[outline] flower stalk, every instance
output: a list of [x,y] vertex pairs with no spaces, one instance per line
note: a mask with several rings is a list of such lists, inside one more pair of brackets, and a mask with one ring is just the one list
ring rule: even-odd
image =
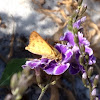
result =
[[43,87],[40,95],[38,99],[39,100],[41,100],[49,86],[50,86],[50,83],[48,84],[44,87]]

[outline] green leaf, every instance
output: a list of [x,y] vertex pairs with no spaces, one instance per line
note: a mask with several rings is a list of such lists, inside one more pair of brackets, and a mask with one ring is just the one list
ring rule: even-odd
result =
[[15,58],[17,59],[12,59],[12,60],[7,63],[9,64],[7,64],[5,69],[2,75],[2,77],[0,81],[0,87],[3,86],[9,86],[10,84],[10,80],[13,74],[18,72],[21,71],[22,71],[22,67],[21,67],[24,63],[25,65],[26,59],[25,58],[21,59]]

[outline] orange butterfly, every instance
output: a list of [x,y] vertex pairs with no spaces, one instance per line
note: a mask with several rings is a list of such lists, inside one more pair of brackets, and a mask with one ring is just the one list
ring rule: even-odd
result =
[[42,55],[44,57],[51,59],[59,59],[59,61],[62,57],[58,50],[57,49],[53,47],[44,40],[37,32],[33,31],[30,36],[29,41],[29,45],[26,47],[24,48],[29,51],[30,51],[30,52],[35,54]]

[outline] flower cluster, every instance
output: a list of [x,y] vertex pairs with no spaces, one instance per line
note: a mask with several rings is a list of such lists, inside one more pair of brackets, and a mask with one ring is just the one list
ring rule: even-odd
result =
[[[81,24],[86,18],[87,17],[84,17],[72,24],[72,28],[78,31],[75,32],[77,33],[67,30],[68,31],[63,34],[65,35],[60,38],[60,41],[65,41],[66,43],[66,45],[58,43],[55,46],[55,47],[62,55],[62,57],[61,61],[57,61],[46,58],[39,59],[35,59],[31,61],[26,61],[26,64],[22,66],[23,68],[27,66],[28,66],[32,69],[35,69],[40,68],[44,70],[47,74],[54,75],[59,75],[63,73],[68,69],[71,74],[76,74],[80,71],[84,72],[85,71],[84,69],[84,65],[83,67],[81,63],[80,65],[80,57],[82,53],[84,50],[85,55],[88,55],[88,65],[91,65],[95,63],[96,61],[95,57],[93,55],[93,50],[89,47],[90,45],[89,41],[84,37],[83,38],[83,34],[81,30],[82,29]],[[84,58],[84,64],[86,61],[85,56]],[[83,50],[82,52],[81,50],[82,48]]]

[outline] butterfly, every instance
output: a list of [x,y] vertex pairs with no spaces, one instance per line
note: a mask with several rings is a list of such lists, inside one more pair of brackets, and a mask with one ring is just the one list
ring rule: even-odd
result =
[[33,31],[30,35],[29,40],[29,45],[25,47],[25,50],[27,50],[32,53],[40,55],[42,55],[43,58],[53,59],[57,59],[56,60],[58,59],[61,60],[62,57],[60,52],[55,48],[46,42],[37,32]]

